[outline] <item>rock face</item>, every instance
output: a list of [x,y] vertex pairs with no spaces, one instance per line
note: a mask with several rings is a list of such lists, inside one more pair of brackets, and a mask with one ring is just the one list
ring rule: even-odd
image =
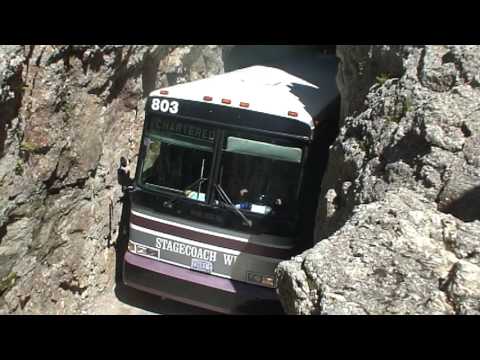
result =
[[315,234],[316,246],[293,259],[282,263],[277,270],[279,292],[285,309],[291,314],[480,314],[480,46],[339,46],[336,53],[341,60],[337,81],[342,100],[342,114],[340,134],[330,149],[330,159],[322,184]]
[[222,48],[217,46],[184,46],[156,45],[152,46],[0,46],[0,313],[81,313],[91,298],[101,293],[113,280],[115,254],[113,246],[118,235],[118,225],[121,214],[121,192],[117,182],[117,169],[120,156],[125,156],[131,163],[132,174],[135,169],[137,149],[143,123],[144,97],[154,88],[192,80],[223,72]]
[[[291,314],[479,314],[480,307],[480,46],[341,46],[336,49],[341,62],[337,80],[342,99],[341,133],[332,146],[319,200],[314,248],[280,265],[277,272],[280,296],[285,309]],[[88,304],[114,282],[115,245],[122,208],[116,170],[120,156],[128,157],[133,174],[143,120],[144,100],[149,91],[166,85],[198,79],[224,71],[223,59],[233,47],[156,45],[152,46],[0,46],[0,313],[34,313],[53,314],[89,312]]]

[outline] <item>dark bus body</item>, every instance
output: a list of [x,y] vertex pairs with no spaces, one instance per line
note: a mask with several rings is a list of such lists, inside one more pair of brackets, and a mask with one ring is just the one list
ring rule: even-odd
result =
[[[275,289],[274,270],[279,261],[289,259],[307,246],[301,238],[303,222],[302,200],[309,196],[304,185],[305,169],[315,130],[307,123],[287,117],[212,103],[194,101],[156,93],[147,99],[145,122],[133,189],[129,193],[131,206],[130,221],[130,241],[124,259],[123,280],[126,285],[167,298],[224,313],[281,313],[281,306]],[[322,123],[329,114],[325,110],[336,101],[337,97],[331,97],[315,116],[315,122]]]

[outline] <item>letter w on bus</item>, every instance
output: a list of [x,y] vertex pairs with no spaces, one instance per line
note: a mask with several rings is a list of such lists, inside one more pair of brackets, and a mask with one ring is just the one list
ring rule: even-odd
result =
[[224,261],[225,265],[231,266],[233,261],[234,262],[235,262],[237,257],[237,256],[226,254],[224,254]]

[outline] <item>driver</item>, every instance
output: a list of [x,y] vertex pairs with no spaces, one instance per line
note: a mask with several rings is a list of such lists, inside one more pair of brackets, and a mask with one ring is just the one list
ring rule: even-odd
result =
[[239,208],[241,209],[250,210],[251,206],[250,198],[248,189],[244,188],[240,190],[239,195]]

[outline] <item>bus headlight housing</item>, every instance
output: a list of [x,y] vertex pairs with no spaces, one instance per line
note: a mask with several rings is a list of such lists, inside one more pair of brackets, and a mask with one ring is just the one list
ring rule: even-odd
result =
[[135,244],[131,241],[129,241],[128,244],[128,251],[134,253],[136,253]]
[[250,282],[265,286],[272,288],[276,287],[275,286],[275,280],[273,275],[262,275],[257,273],[251,272],[247,272],[247,280]]
[[263,276],[262,279],[262,284],[269,287],[274,288],[275,286],[275,281],[273,276]]
[[147,248],[144,246],[138,245],[137,243],[136,248],[136,254],[141,255],[147,255]]

